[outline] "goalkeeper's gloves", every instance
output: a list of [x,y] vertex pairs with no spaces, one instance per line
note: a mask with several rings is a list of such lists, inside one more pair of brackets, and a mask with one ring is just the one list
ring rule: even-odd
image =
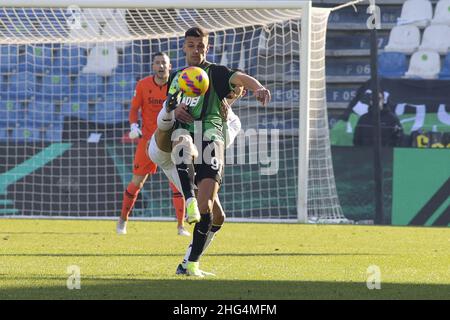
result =
[[142,132],[140,128],[139,129],[139,124],[136,123],[132,123],[130,127],[129,137],[130,139],[134,139],[142,137]]
[[168,94],[168,96],[164,104],[165,107],[168,113],[172,111],[177,107],[178,103],[178,97],[180,96],[181,92],[182,91],[177,91],[172,94]]

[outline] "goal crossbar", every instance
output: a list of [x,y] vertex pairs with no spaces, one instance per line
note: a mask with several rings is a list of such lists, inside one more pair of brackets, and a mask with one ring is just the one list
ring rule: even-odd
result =
[[124,1],[126,0],[114,1],[111,5],[111,1],[97,0],[77,0],[75,4],[73,0],[42,0],[38,1],[28,0],[2,0],[2,7],[25,7],[34,8],[32,7],[62,8],[75,5],[82,8],[110,8],[112,5],[116,8],[143,8],[166,9],[255,9],[301,9],[312,4],[310,1],[288,1],[248,0],[244,1],[236,0],[223,1],[217,0],[203,0],[188,2],[184,0],[170,0],[166,1],[150,0],[140,0]]

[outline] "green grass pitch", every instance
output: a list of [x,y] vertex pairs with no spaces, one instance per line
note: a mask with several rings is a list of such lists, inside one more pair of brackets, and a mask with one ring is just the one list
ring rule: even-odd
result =
[[[173,274],[191,238],[176,236],[176,222],[130,222],[127,236],[115,235],[115,221],[92,221],[0,219],[0,299],[375,299],[450,299],[450,232],[448,228],[427,228],[280,224],[226,223],[201,261],[201,268],[218,274],[215,278],[194,279]],[[66,284],[68,276],[67,267],[71,265],[78,265],[81,271],[81,290],[68,290]],[[368,290],[366,283],[368,276],[367,268],[372,265],[379,266],[381,273],[381,290]]]

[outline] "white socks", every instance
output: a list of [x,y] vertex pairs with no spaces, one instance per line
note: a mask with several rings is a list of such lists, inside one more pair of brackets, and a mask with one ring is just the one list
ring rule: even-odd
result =
[[168,113],[165,108],[164,106],[159,113],[157,119],[157,123],[158,129],[159,129],[163,131],[169,131],[173,126],[175,122],[174,110]]

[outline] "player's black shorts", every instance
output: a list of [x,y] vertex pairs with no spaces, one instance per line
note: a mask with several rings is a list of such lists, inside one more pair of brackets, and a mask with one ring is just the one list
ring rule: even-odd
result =
[[206,178],[210,178],[221,184],[224,170],[224,145],[222,142],[212,141],[202,141],[202,150],[198,150],[199,152],[199,157],[201,157],[202,163],[194,163],[194,168],[196,173],[195,178],[195,184],[197,185],[202,179]]

